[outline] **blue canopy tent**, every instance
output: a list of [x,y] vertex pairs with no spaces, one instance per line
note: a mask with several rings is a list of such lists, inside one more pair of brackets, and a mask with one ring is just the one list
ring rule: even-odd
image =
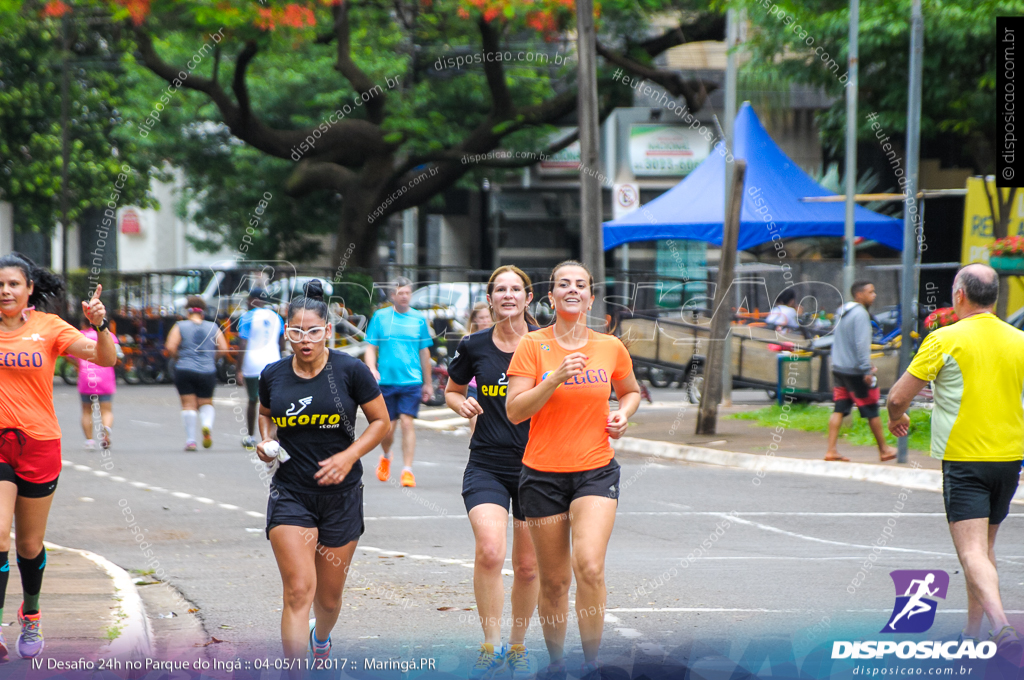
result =
[[[845,228],[845,207],[843,203],[822,203],[802,202],[800,198],[836,195],[819,185],[782,152],[765,130],[749,103],[744,103],[735,120],[734,133],[734,155],[747,161],[738,250],[744,250],[778,239],[827,236],[843,237]],[[703,241],[721,246],[723,236],[725,177],[725,147],[720,141],[708,158],[677,185],[661,196],[624,217],[603,224],[605,250],[630,242],[666,239]],[[855,206],[855,232],[857,236],[872,240],[896,250],[903,250],[903,221]]]

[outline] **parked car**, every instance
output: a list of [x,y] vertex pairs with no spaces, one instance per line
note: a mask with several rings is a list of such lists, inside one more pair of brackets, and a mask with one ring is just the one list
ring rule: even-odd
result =
[[486,283],[455,282],[451,283],[432,283],[415,290],[412,295],[410,306],[423,312],[430,323],[434,325],[435,320],[444,321],[454,330],[463,332],[471,310],[476,303],[486,300]]

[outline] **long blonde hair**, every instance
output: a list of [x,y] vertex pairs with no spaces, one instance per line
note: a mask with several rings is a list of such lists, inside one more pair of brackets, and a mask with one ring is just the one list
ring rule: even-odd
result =
[[493,322],[493,315],[490,310],[489,305],[486,301],[482,301],[475,304],[470,313],[466,333],[468,335],[481,330],[480,326],[476,323],[476,316],[479,311],[487,311]]

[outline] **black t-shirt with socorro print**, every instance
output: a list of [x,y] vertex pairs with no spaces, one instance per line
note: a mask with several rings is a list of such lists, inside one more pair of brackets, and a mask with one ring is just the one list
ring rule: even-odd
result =
[[288,489],[316,493],[345,492],[359,484],[362,474],[362,463],[357,461],[345,479],[338,485],[319,486],[314,476],[320,469],[320,462],[349,447],[355,439],[356,408],[371,401],[381,394],[378,384],[365,364],[357,359],[339,351],[329,350],[328,362],[318,375],[310,379],[298,377],[292,368],[292,356],[268,365],[259,378],[259,398],[261,405],[269,408],[277,428],[277,439],[292,459],[281,464],[274,476],[274,483]]
[[[503,352],[493,343],[493,327],[463,337],[448,367],[449,377],[460,385],[467,385],[475,376],[477,384],[477,400],[484,412],[478,418],[470,446],[470,462],[486,468],[518,473],[522,465],[522,458],[529,436],[529,420],[514,426],[506,415],[507,372],[513,354]],[[533,326],[529,326],[530,332],[538,329]]]

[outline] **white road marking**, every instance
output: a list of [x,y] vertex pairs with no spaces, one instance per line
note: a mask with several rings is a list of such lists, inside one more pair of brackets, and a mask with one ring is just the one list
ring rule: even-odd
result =
[[886,550],[896,552],[930,555],[936,555],[946,557],[956,555],[949,553],[884,546],[874,546],[824,539],[788,531],[760,523],[743,519],[720,512],[719,516],[724,519],[731,519],[737,523],[755,527],[768,532],[780,534],[812,542],[871,550],[877,547],[881,550]]
[[[209,505],[215,505],[226,510],[242,510],[237,506],[224,503],[218,503],[213,499],[195,496],[188,493],[177,491],[170,491],[164,488],[137,481],[129,481],[122,477],[115,477],[102,470],[95,470],[88,466],[75,464],[67,460],[62,460],[63,465],[82,472],[90,472],[97,476],[105,477],[118,482],[126,482],[132,486],[140,489],[162,493],[168,493],[176,498],[191,499],[197,502]],[[252,511],[244,511],[247,515],[264,519],[264,513]]]
[[163,427],[163,424],[148,421],[136,420],[132,419],[130,422],[146,426],[155,427]]
[[364,517],[364,521],[400,520],[442,519],[465,519],[469,516],[464,514],[462,515],[438,515],[416,516],[386,516]]
[[[639,608],[628,608],[612,607],[605,611],[628,613],[784,613],[797,613],[801,614],[824,611],[825,610],[809,609],[804,610],[796,609],[735,608],[693,607],[675,607],[657,608],[653,607]],[[851,610],[847,609],[843,613],[891,613],[892,609],[861,609]],[[967,614],[967,609],[950,609],[942,608],[936,613],[943,614]],[[1005,610],[1005,614],[1024,614],[1024,610]]]

